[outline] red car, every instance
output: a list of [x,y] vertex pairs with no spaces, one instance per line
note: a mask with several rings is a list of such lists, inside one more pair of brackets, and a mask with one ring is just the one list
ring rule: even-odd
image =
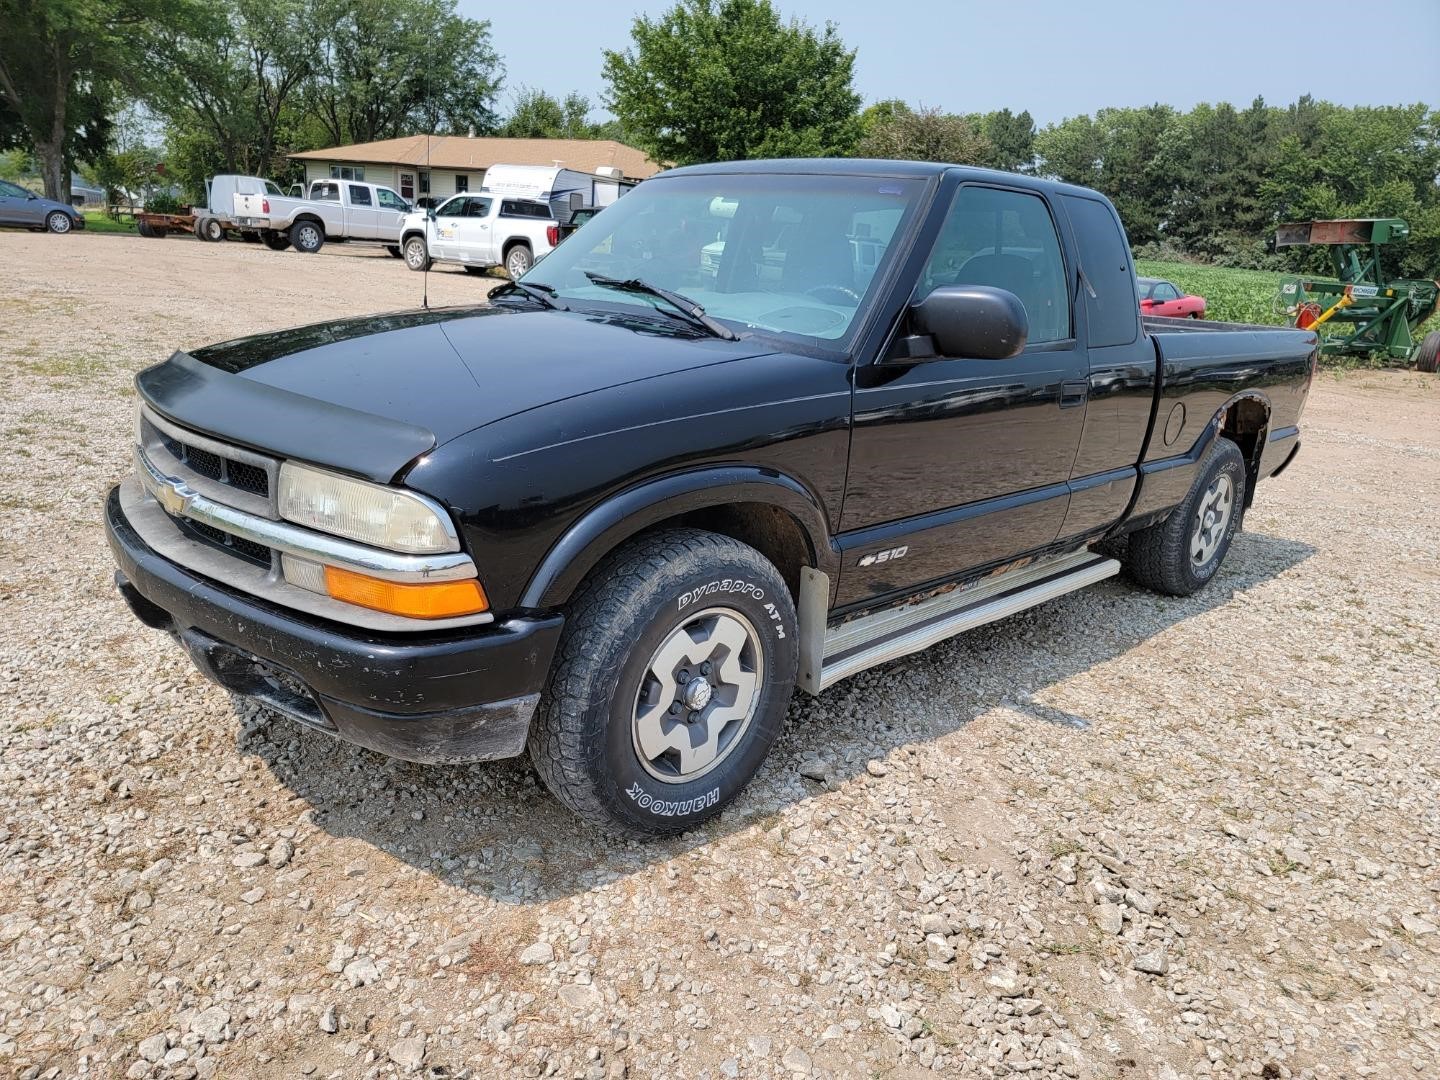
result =
[[1206,308],[1206,299],[1197,295],[1182,293],[1173,283],[1160,279],[1139,277],[1136,282],[1141,314],[1179,318],[1204,319]]

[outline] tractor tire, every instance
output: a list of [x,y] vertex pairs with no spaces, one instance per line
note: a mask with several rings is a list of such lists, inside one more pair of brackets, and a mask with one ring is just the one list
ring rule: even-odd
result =
[[261,233],[261,241],[272,251],[285,251],[292,245],[289,237],[283,232],[267,230]]
[[716,815],[739,794],[760,767],[780,731],[793,688],[798,661],[796,616],[784,578],[760,552],[730,537],[687,527],[654,532],[624,545],[598,565],[570,603],[555,661],[532,724],[529,753],[546,787],[576,815],[616,837],[645,838],[681,833]]
[[319,253],[325,242],[325,235],[322,225],[311,219],[303,219],[294,223],[289,230],[289,241],[297,251],[306,254]]
[[1131,578],[1152,591],[1175,596],[1188,596],[1206,585],[1217,572],[1241,526],[1245,502],[1247,479],[1245,460],[1238,446],[1227,438],[1217,437],[1203,458],[1195,480],[1184,501],[1165,519],[1130,535],[1125,567]]
[[1423,373],[1435,373],[1440,372],[1440,331],[1433,331],[1425,335],[1414,354],[1416,370]]

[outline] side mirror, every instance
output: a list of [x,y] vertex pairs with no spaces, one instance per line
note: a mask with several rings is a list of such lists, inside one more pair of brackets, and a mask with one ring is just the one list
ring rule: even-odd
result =
[[917,333],[930,336],[934,342],[938,357],[998,360],[1013,358],[1023,350],[1028,339],[1028,318],[1022,303],[1014,293],[994,287],[977,285],[946,285],[938,287],[910,309],[911,323]]

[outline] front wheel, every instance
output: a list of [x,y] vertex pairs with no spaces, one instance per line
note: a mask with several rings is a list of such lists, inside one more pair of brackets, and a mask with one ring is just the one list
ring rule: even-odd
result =
[[778,735],[793,688],[798,656],[796,616],[788,589],[777,569],[755,549],[728,537],[692,529],[671,529],[634,540],[600,563],[571,604],[555,663],[532,727],[529,752],[544,783],[570,810],[613,835],[647,838],[682,832],[717,814],[740,793],[759,768]]
[[507,272],[512,280],[519,278],[531,268],[534,262],[533,255],[529,247],[523,244],[516,244],[505,254],[505,267]]
[[322,247],[325,241],[325,237],[322,227],[315,222],[310,220],[303,220],[294,224],[289,231],[289,241],[297,251],[309,254],[318,252]]
[[1227,438],[1217,437],[1203,458],[1196,479],[1185,499],[1166,519],[1132,534],[1129,543],[1126,567],[1131,577],[1144,586],[1160,593],[1179,596],[1190,595],[1206,585],[1219,569],[1241,524],[1246,494],[1247,478],[1244,458],[1238,446]]
[[73,224],[69,215],[61,211],[54,211],[46,217],[46,227],[49,232],[62,235],[71,232]]
[[405,242],[403,248],[404,259],[408,268],[413,271],[427,271],[432,264],[425,239],[417,235],[409,238]]

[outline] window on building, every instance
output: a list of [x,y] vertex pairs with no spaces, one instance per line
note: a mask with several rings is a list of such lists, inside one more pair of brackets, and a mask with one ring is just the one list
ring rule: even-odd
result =
[[[408,202],[413,202],[415,195],[415,174],[402,172],[399,177],[400,185],[400,196]],[[422,190],[428,191],[428,186]]]
[[344,166],[331,164],[329,168],[330,178],[349,181],[365,181],[365,171],[363,166]]
[[457,193],[468,192],[469,188],[468,186],[469,178],[468,174],[456,174],[455,179],[455,190]]
[[1071,333],[1064,264],[1056,229],[1045,201],[1035,194],[967,185],[958,192],[923,275],[921,296],[940,285],[961,284],[995,286],[1015,294],[1024,306],[1029,322],[1029,341],[1036,344],[1068,338]]
[[418,175],[419,190],[421,194],[428,195],[431,191],[431,175],[429,171],[421,171]]

